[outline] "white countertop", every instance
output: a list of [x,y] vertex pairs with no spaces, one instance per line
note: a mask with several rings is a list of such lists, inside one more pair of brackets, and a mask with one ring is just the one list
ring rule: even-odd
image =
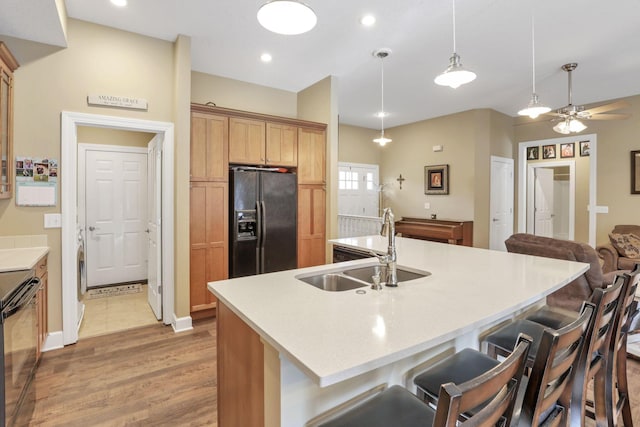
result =
[[[355,291],[331,292],[318,289],[295,278],[299,274],[377,262],[374,258],[208,283],[208,287],[223,303],[237,314],[266,341],[297,366],[322,388],[394,362],[453,339],[474,329],[479,329],[520,309],[525,308],[568,283],[588,269],[588,264],[417,240],[398,237],[397,241],[398,265],[429,271],[432,275],[378,291],[367,290],[364,295]],[[387,239],[380,236],[367,236],[358,238],[338,239],[330,242],[354,248],[386,252]]]
[[0,272],[23,270],[26,270],[34,268],[38,260],[49,252],[49,247],[31,247],[29,248],[22,248],[0,249]]

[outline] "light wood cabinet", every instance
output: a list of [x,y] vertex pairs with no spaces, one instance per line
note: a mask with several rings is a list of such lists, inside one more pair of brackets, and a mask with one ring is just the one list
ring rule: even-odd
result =
[[266,123],[263,121],[232,117],[229,120],[229,162],[234,163],[252,165],[258,165],[265,164],[265,133]]
[[207,288],[207,282],[228,278],[228,183],[220,182],[192,182],[190,190],[190,310],[193,318],[203,317],[213,315],[216,307],[216,299]]
[[325,148],[326,144],[326,132],[323,130],[303,128],[299,128],[298,133],[298,184],[325,184],[326,154]]
[[266,123],[266,164],[273,166],[287,166],[296,167],[298,163],[298,127],[274,123]]
[[37,358],[40,358],[48,332],[48,258],[46,254],[36,263],[36,275],[40,280],[40,288],[36,296],[37,318]]
[[318,265],[322,265],[326,263],[326,191],[324,185],[298,185],[298,268]]
[[14,188],[13,165],[13,73],[18,67],[18,63],[4,43],[0,42],[0,157],[1,161],[0,170],[0,199],[7,199],[12,197]]
[[223,116],[192,112],[191,117],[190,168],[190,181],[228,181],[228,147],[229,119]]

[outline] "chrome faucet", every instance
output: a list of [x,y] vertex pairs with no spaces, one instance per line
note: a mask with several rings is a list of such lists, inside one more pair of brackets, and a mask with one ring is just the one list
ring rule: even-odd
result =
[[386,286],[396,287],[398,285],[396,264],[397,262],[396,246],[395,241],[395,228],[394,215],[391,208],[385,208],[383,212],[383,222],[380,234],[383,236],[388,235],[388,246],[386,255],[379,255],[375,254],[378,259],[385,267],[385,276],[386,274],[385,282]]

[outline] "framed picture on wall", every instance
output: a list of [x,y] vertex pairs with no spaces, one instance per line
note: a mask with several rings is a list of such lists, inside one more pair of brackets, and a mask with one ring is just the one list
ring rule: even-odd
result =
[[556,158],[556,145],[554,144],[552,145],[546,145],[542,146],[542,158],[545,159],[552,159]]
[[631,151],[631,194],[640,194],[640,150]]
[[575,147],[575,143],[564,143],[560,144],[560,157],[563,158],[571,158],[575,157],[575,153],[574,151]]
[[590,156],[590,141],[580,141],[579,145],[580,149],[580,155],[581,157]]
[[527,147],[527,160],[538,160],[539,158],[539,147],[537,146],[533,146],[535,147]]
[[430,194],[434,195],[439,194],[449,194],[449,165],[435,165],[431,166],[425,166],[425,194]]

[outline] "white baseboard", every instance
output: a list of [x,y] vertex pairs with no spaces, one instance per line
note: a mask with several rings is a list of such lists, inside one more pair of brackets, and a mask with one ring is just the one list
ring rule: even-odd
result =
[[174,312],[173,317],[172,326],[174,330],[176,333],[188,331],[193,329],[192,322],[192,318],[189,316],[184,317],[180,318],[177,318]]
[[64,347],[63,331],[52,332],[47,334],[43,348],[40,350],[43,352],[59,349]]

